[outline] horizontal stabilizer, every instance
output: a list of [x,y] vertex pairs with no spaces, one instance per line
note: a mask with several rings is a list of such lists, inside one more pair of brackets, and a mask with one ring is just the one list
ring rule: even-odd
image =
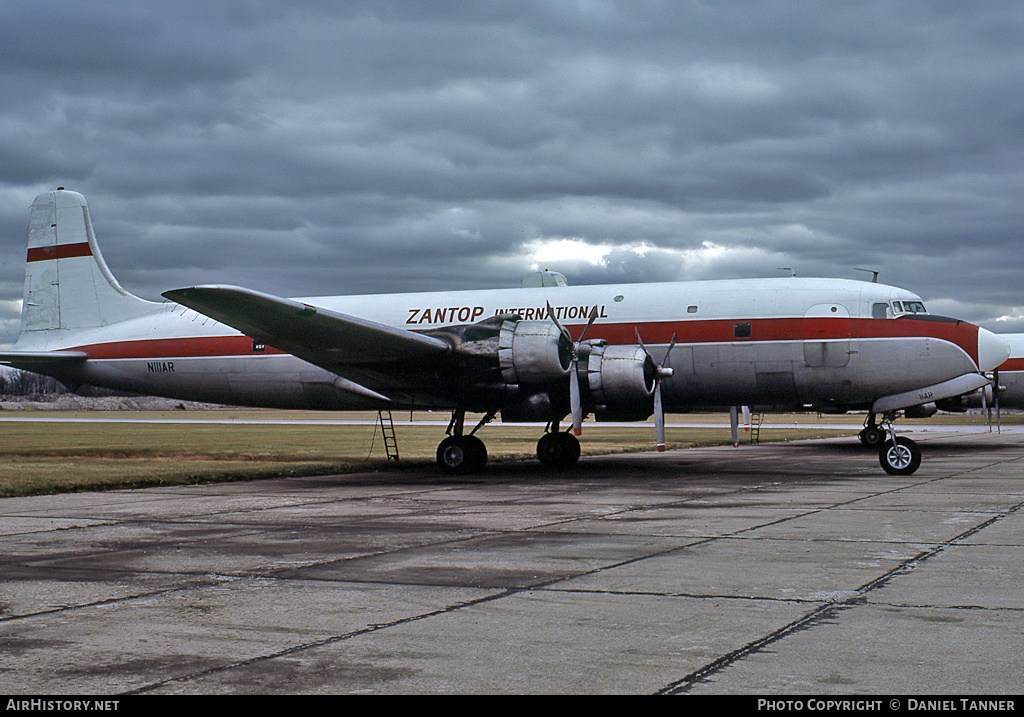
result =
[[967,394],[985,386],[991,383],[988,378],[980,374],[966,374],[954,379],[930,386],[907,392],[884,397],[876,400],[871,409],[873,413],[884,413]]
[[452,347],[443,340],[316,307],[295,300],[283,298],[235,286],[209,285],[168,291],[162,295],[167,298],[235,329],[246,335],[319,366],[335,372],[346,366],[380,366],[384,364],[399,364],[448,353]]
[[78,351],[62,351],[16,352],[0,352],[0,364],[23,370],[45,373],[49,369],[83,362],[89,357],[86,353]]

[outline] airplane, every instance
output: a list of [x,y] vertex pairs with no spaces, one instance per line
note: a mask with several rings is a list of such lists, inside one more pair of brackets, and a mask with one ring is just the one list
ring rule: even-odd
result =
[[[56,378],[72,389],[86,384],[149,395],[254,407],[337,410],[429,409],[451,411],[451,420],[435,456],[442,473],[479,472],[487,461],[486,447],[476,433],[500,413],[502,422],[546,422],[536,453],[543,466],[565,470],[578,462],[583,419],[653,421],[657,449],[664,450],[664,413],[765,404],[787,410],[870,410],[881,417],[888,437],[879,448],[879,462],[887,473],[910,475],[920,466],[921,452],[914,442],[896,434],[893,423],[899,411],[978,390],[990,381],[984,374],[1006,361],[1010,347],[993,333],[969,323],[928,313],[918,294],[879,283],[841,279],[783,278],[570,286],[555,272],[540,274],[532,286],[488,290],[285,298],[231,285],[201,285],[163,292],[166,302],[145,301],[122,288],[103,259],[84,196],[61,188],[38,195],[30,212],[21,331],[12,350],[0,353],[0,363]],[[464,425],[466,412],[484,414],[473,430]]]

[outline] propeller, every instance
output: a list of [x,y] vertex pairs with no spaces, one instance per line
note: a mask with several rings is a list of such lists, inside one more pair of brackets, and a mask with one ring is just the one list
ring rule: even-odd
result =
[[547,308],[548,316],[558,329],[571,343],[571,373],[569,387],[570,411],[574,435],[578,436],[582,435],[582,425],[583,415],[578,371],[579,347],[583,341],[584,337],[598,317],[598,306],[594,306],[590,313],[587,324],[577,341],[573,341],[568,331],[558,322],[551,304],[547,301]]
[[[660,452],[665,450],[665,426],[664,411],[661,390],[661,379],[673,376],[673,369],[666,366],[673,348],[676,342],[676,334],[673,334],[669,347],[661,364],[656,366],[656,370],[654,378],[654,410],[656,449]],[[653,363],[653,358],[647,350],[639,334],[639,330],[635,329],[637,339],[640,346]]]

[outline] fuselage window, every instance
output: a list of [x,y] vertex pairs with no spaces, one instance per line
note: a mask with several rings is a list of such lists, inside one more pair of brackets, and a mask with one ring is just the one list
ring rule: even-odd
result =
[[693,314],[697,313],[698,309],[699,308],[695,305],[691,305],[687,307],[687,311],[688,313]]
[[751,325],[748,321],[734,324],[734,338],[751,338]]
[[872,319],[884,319],[888,317],[889,313],[889,305],[886,303],[874,303],[872,306]]

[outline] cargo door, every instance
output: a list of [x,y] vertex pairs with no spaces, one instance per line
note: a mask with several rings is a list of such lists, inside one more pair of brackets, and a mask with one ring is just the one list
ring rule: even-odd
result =
[[850,352],[850,315],[847,307],[837,303],[825,303],[811,306],[803,317],[803,350],[806,364],[811,367],[825,367],[834,368],[846,366],[849,362]]

